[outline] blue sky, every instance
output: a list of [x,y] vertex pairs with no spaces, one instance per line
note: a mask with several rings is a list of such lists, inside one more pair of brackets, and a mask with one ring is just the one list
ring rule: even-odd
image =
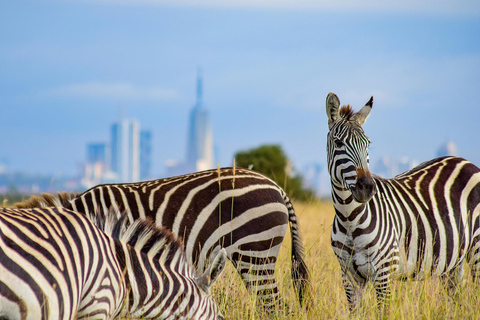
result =
[[110,0],[106,1],[1,1],[0,9],[0,133],[3,137],[0,152],[0,159],[8,160],[9,170],[35,173],[71,175],[78,173],[84,160],[87,142],[108,141],[110,124],[122,114],[139,120],[143,128],[152,130],[154,137],[154,172],[161,177],[166,160],[185,158],[188,114],[195,101],[196,72],[201,67],[204,80],[204,102],[209,110],[220,166],[229,166],[235,152],[268,143],[281,143],[296,168],[312,162],[325,163],[327,120],[325,113],[325,98],[329,91],[337,92],[342,103],[359,108],[374,94],[374,109],[364,128],[372,142],[370,154],[372,160],[382,156],[415,158],[421,161],[433,158],[439,145],[450,139],[458,145],[459,154],[480,166],[480,2],[476,1],[390,1],[273,1],[269,0],[219,1]]

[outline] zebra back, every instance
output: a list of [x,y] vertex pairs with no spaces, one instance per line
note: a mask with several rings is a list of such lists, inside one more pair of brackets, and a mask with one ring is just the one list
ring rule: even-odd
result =
[[90,213],[94,214],[98,209],[106,213],[111,207],[128,213],[130,222],[140,218],[148,217],[154,220],[158,225],[165,226],[183,239],[187,258],[201,273],[206,270],[208,263],[221,248],[226,248],[230,260],[235,264],[247,288],[252,289],[263,301],[263,306],[270,307],[278,300],[278,291],[274,276],[276,260],[289,223],[292,236],[292,279],[298,288],[299,300],[302,301],[309,274],[305,263],[299,228],[293,206],[283,189],[270,179],[254,171],[238,168],[222,168],[192,174],[130,184],[109,184],[99,185],[66,202],[60,201],[61,205],[86,214]]
[[29,199],[24,201],[15,203],[14,206],[21,209],[32,208],[57,207],[71,208],[70,201],[74,199],[80,195],[80,193],[68,192],[57,192],[57,196],[46,193],[41,193],[41,196],[32,195]]

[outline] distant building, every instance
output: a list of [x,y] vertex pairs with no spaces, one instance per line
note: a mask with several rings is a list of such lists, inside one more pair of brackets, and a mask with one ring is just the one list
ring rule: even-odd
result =
[[450,156],[458,156],[458,150],[456,145],[451,141],[447,141],[441,145],[437,150],[436,155],[437,157]]
[[171,176],[211,169],[215,167],[214,157],[213,136],[210,124],[208,111],[203,104],[203,85],[201,75],[198,75],[197,79],[196,94],[196,102],[190,113],[189,124],[188,128],[186,160],[183,162],[172,160],[166,161],[167,175]]
[[186,161],[187,167],[193,171],[200,171],[214,168],[213,136],[209,121],[209,117],[207,109],[203,104],[203,86],[200,74],[197,79],[197,88],[196,103],[191,111],[188,132],[187,155]]
[[117,174],[120,182],[128,183],[129,182],[135,182],[140,180],[140,135],[139,124],[136,120],[128,119],[124,119],[111,125],[111,170]]
[[107,144],[105,143],[89,143],[87,146],[87,163],[93,164],[99,162],[106,164],[108,164],[109,163],[107,153]]
[[102,183],[107,183],[117,181],[115,180],[119,178],[116,174],[110,171],[110,155],[107,143],[88,143],[87,146],[87,160],[84,166],[83,171],[84,169],[83,175],[81,179],[81,183],[84,187],[89,188]]
[[140,176],[141,180],[146,180],[151,178],[152,154],[152,135],[151,131],[145,130],[141,130],[140,135]]
[[150,131],[140,131],[138,121],[130,119],[123,119],[112,124],[111,127],[110,147],[105,143],[91,143],[87,145],[87,157],[81,182],[84,187],[89,188],[102,183],[123,183],[136,182],[149,177],[151,173],[152,136]]

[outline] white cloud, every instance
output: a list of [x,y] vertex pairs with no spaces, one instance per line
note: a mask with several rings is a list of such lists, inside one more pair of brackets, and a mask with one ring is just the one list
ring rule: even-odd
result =
[[88,82],[87,83],[73,84],[63,86],[52,89],[46,92],[51,96],[73,97],[78,98],[120,100],[163,101],[170,101],[178,98],[178,94],[175,90],[156,86],[144,88],[125,83],[114,83]]
[[415,0],[391,1],[379,0],[366,0],[362,1],[354,0],[201,0],[106,0],[92,0],[90,2],[126,5],[147,6],[161,6],[231,8],[233,9],[244,8],[267,9],[309,10],[352,12],[400,12],[421,13],[455,15],[480,15],[480,2],[477,0],[425,0],[421,1]]

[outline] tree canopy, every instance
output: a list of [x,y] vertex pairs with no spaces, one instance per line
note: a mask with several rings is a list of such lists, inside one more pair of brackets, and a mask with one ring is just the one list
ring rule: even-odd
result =
[[273,180],[283,188],[291,198],[295,198],[299,200],[308,200],[314,198],[314,192],[310,189],[304,187],[303,177],[299,173],[294,173],[288,158],[280,145],[263,145],[259,147],[244,151],[236,152],[235,158],[237,167],[250,168],[255,171],[263,174]]

